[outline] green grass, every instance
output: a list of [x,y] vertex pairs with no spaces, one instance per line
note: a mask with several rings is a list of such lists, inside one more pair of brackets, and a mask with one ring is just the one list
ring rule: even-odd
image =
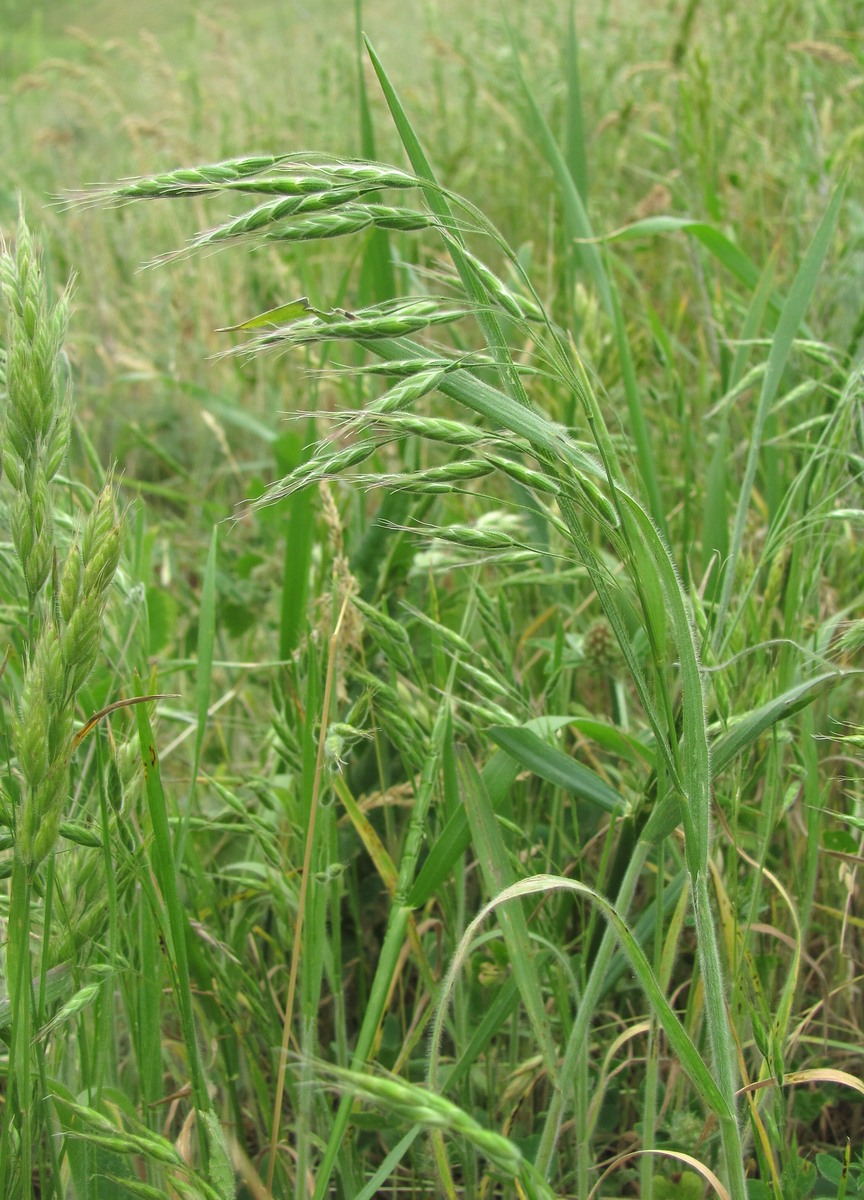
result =
[[[58,566],[35,582],[14,468],[1,485],[7,533],[0,565],[10,653],[3,677],[4,997],[0,995],[1,1189],[5,1196],[131,1197],[618,1196],[845,1197],[864,1190],[859,923],[862,583],[861,47],[854,4],[573,13],[553,2],[518,8],[510,28],[492,8],[307,12],[159,10],[160,35],[141,39],[83,6],[84,38],[16,7],[4,102],[0,226],[12,236],[20,189],[56,296],[78,272],[65,351],[42,380],[75,378],[70,450],[50,490]],[[126,510],[124,547],[95,664],[57,699],[40,683],[73,612],[62,563],[113,462]],[[49,808],[38,788],[39,701],[49,745],[73,738]]]

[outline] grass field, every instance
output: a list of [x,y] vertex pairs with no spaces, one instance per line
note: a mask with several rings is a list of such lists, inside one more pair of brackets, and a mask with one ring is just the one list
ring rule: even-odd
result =
[[146,31],[116,3],[5,3],[0,68],[0,219],[4,308],[0,591],[7,653],[2,674],[0,1196],[81,1200],[373,1197],[796,1200],[864,1196],[861,697],[864,278],[864,41],[855,2],[536,5],[372,4],[149,5]]

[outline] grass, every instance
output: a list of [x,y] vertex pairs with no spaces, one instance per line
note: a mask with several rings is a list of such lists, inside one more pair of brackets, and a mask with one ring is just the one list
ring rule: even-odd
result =
[[[512,18],[429,5],[406,72],[407,30],[395,13],[346,11],[327,24],[297,18],[296,72],[284,72],[284,43],[264,13],[199,20],[171,10],[164,41],[77,39],[22,17],[7,105],[0,218],[10,239],[20,187],[62,310],[69,271],[80,272],[68,333],[63,316],[34,389],[55,416],[41,433],[6,421],[5,685],[3,842],[6,854],[2,1189],[9,1196],[449,1196],[842,1197],[863,1191],[859,983],[861,530],[860,43],[852,5],[780,11],[692,4],[683,12],[573,14],[549,2]],[[89,571],[103,589],[73,687],[44,683],[87,585],[73,586],[76,522],[120,538],[105,488],[117,477],[126,509],[118,573]],[[84,202],[40,211],[38,197],[72,190]],[[61,749],[62,774],[44,776],[43,742]],[[74,418],[57,405],[70,372],[77,388]],[[7,410],[17,409],[10,324]]]

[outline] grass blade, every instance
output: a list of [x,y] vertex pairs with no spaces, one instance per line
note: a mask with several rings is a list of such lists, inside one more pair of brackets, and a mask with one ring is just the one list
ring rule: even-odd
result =
[[613,324],[625,391],[629,431],[635,444],[639,473],[648,501],[649,510],[659,529],[666,530],[665,511],[661,499],[653,453],[636,380],[636,374],[620,302],[613,279],[605,267],[601,253],[594,241],[593,231],[582,197],[565,159],[540,109],[524,75],[512,30],[511,39],[518,82],[528,109],[529,133],[553,172],[559,191],[569,237],[578,243],[584,268],[594,283],[603,305]]
[[760,707],[747,713],[736,719],[729,729],[712,743],[712,760],[715,773],[721,772],[748,748],[767,730],[806,707],[857,672],[837,672],[824,674],[793,687]]
[[729,558],[725,565],[714,629],[714,645],[718,648],[728,641],[732,631],[725,623],[731,601],[738,563],[744,540],[745,526],[763,443],[763,434],[779,384],[832,240],[845,189],[842,182],[835,190],[805,255],[783,308],[773,340],[751,432],[747,460],[742,481],[731,540]]
[[[286,527],[280,604],[279,655],[283,661],[288,662],[299,643],[306,616],[306,606],[309,581],[309,567],[314,541],[314,521],[313,498],[310,492],[302,490],[288,499],[289,509]],[[299,446],[297,462],[287,462],[283,453],[279,454],[279,468],[287,472],[301,461]],[[315,420],[311,417],[306,428],[305,445],[312,445],[315,434]]]
[[[412,910],[407,901],[415,878],[420,851],[425,837],[426,821],[436,784],[445,740],[450,726],[451,697],[455,682],[459,656],[457,652],[451,662],[444,694],[438,707],[412,809],[412,818],[399,867],[397,890],[389,910],[388,922],[360,1030],[357,1036],[352,1062],[352,1070],[360,1070],[367,1061],[386,1008],[391,986],[405,939]],[[333,1122],[316,1179],[313,1200],[322,1200],[328,1193],[330,1179],[350,1118],[352,1103],[347,1095],[341,1101]],[[463,615],[463,638],[474,618],[474,602],[470,598]]]
[[569,172],[587,210],[589,183],[584,116],[582,102],[578,35],[575,0],[571,0],[568,12],[567,44],[566,49],[567,115],[565,140],[566,148],[566,160]]
[[443,1030],[443,1020],[455,978],[480,927],[488,915],[514,899],[557,891],[567,891],[584,897],[597,906],[614,931],[629,962],[682,1067],[692,1079],[701,1097],[722,1123],[734,1119],[734,1110],[730,1109],[727,1099],[661,990],[647,957],[630,929],[611,903],[583,883],[559,876],[542,875],[529,877],[509,886],[486,904],[466,929],[446,975],[436,1009],[430,1045],[430,1071],[434,1080],[434,1067]]
[[482,281],[465,250],[464,237],[453,215],[446,197],[438,184],[431,165],[397,94],[367,37],[366,46],[396,128],[417,177],[430,183],[424,187],[424,194],[431,210],[448,233],[448,248],[466,292],[477,306],[476,316],[487,342],[499,366],[503,380],[517,403],[527,407],[529,403],[519,375],[514,367],[507,344],[499,323],[488,305],[488,297]]
[[175,854],[177,866],[182,862],[189,820],[193,812],[202,749],[208,726],[216,631],[216,569],[218,546],[218,526],[213,526],[203,575],[198,627],[196,689],[196,728],[189,795],[178,833]]
[[[450,875],[455,864],[471,843],[471,832],[465,808],[461,806],[448,820],[431,849],[408,895],[406,903],[413,908],[422,907]],[[510,755],[499,750],[485,765],[482,772],[483,786],[495,811],[503,802],[518,773],[518,764]]]
[[[175,978],[176,999],[179,1010],[184,1044],[188,1060],[195,1107],[201,1113],[210,1109],[210,1101],[198,1048],[193,1011],[186,941],[188,924],[177,886],[166,800],[162,785],[156,743],[145,704],[137,704],[136,709],[137,726],[148,806],[153,832],[153,842],[150,859],[164,907],[165,927],[170,939],[170,960]],[[202,1138],[202,1144],[206,1160],[206,1141]]]
[[[523,910],[519,904],[500,908],[498,913],[515,979],[549,1077],[556,1088],[558,1078],[557,1057],[548,1016],[542,1001],[543,990]],[[512,884],[512,871],[500,827],[479,773],[464,748],[457,749],[457,760],[460,788],[480,866],[489,889],[493,894],[504,893]]]
[[608,813],[621,813],[626,805],[623,798],[595,772],[546,742],[530,729],[500,726],[489,729],[489,734],[495,742],[522,766],[549,782],[585,800]]

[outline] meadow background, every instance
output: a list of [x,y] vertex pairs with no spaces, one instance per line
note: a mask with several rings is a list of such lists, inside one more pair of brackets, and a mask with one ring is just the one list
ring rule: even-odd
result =
[[[51,487],[58,569],[33,591],[23,577],[8,465],[2,487],[3,747],[4,968],[0,1193],[31,1197],[496,1196],[795,1197],[863,1195],[861,854],[862,454],[864,43],[858,2],[511,4],[394,3],[148,4],[146,18],[114,3],[3,1],[0,57],[0,231],[14,248],[20,197],[55,299],[75,275],[70,324],[56,372],[75,381],[69,452]],[[69,692],[77,723],[59,833],[38,863],[20,850],[38,647],[64,626],[63,565],[106,480],[116,491],[124,541],[94,667]],[[471,201],[503,236],[431,190],[370,192],[378,228],[346,236],[265,240],[269,225],[141,269],[261,201],[222,182],[303,176],[338,190],[344,159],[376,160],[422,175],[420,145],[440,184]],[[358,33],[362,28],[408,115],[401,127]],[[414,351],[389,301],[422,297]],[[600,896],[609,897],[635,934],[605,937]],[[110,189],[133,175],[153,178],[146,204]],[[234,160],[222,181],[170,171]],[[223,332],[302,297],[308,303],[258,326]],[[298,163],[238,167],[237,159],[299,152]],[[116,702],[156,692],[156,701],[87,720]],[[513,897],[475,928],[471,921],[506,888]],[[436,216],[403,232],[395,208]],[[384,357],[403,363],[390,377],[367,370]]]

